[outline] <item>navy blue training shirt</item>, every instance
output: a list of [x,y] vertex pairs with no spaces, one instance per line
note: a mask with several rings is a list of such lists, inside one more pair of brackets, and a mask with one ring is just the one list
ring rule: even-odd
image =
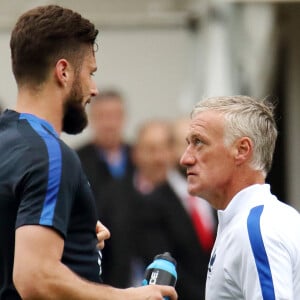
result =
[[7,110],[0,116],[0,300],[21,299],[13,286],[12,277],[15,234],[16,228],[27,225],[38,225],[50,227],[61,235],[65,242],[62,262],[81,277],[94,282],[100,282],[99,252],[96,247],[97,239],[95,230],[97,218],[94,200],[89,184],[82,170],[80,161],[76,153],[62,141],[49,123],[30,114],[20,114],[11,110]]

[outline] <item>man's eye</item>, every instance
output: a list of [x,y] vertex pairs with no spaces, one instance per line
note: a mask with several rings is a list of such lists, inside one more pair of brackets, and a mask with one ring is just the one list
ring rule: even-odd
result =
[[193,140],[193,144],[197,146],[202,144],[202,140],[201,140],[197,138]]

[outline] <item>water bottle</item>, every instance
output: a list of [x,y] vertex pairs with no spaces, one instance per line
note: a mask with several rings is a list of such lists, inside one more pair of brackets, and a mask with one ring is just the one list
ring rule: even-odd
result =
[[[155,256],[153,262],[146,268],[144,278],[142,285],[149,285],[153,284],[164,285],[169,285],[175,287],[177,279],[176,264],[175,259],[171,256],[169,252],[164,252],[166,253],[160,254]],[[166,297],[163,299],[167,300],[170,298]]]

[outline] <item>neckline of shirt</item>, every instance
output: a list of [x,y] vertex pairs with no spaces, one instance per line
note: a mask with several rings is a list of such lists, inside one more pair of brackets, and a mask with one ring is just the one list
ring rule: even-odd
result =
[[266,199],[265,195],[270,193],[270,184],[255,184],[245,188],[237,193],[232,199],[224,210],[218,210],[218,214],[219,226],[222,228],[228,224],[233,218],[236,214],[242,211],[249,210],[249,208],[263,203]]
[[59,137],[58,133],[55,130],[53,126],[49,122],[44,119],[38,117],[32,114],[26,113],[20,113],[20,118],[22,118],[26,119],[30,121],[36,122],[45,127],[53,134],[57,137]]

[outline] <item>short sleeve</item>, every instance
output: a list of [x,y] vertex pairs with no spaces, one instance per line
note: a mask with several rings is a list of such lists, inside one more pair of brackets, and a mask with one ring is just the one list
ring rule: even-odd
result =
[[71,204],[67,201],[73,197],[66,197],[62,200],[60,191],[65,183],[62,182],[62,153],[59,140],[45,131],[40,134],[40,139],[34,139],[28,149],[25,155],[24,160],[26,167],[23,172],[22,180],[18,185],[17,191],[20,201],[16,223],[16,227],[27,225],[40,225],[52,227],[58,231],[64,237],[66,236],[68,217],[70,214]]

